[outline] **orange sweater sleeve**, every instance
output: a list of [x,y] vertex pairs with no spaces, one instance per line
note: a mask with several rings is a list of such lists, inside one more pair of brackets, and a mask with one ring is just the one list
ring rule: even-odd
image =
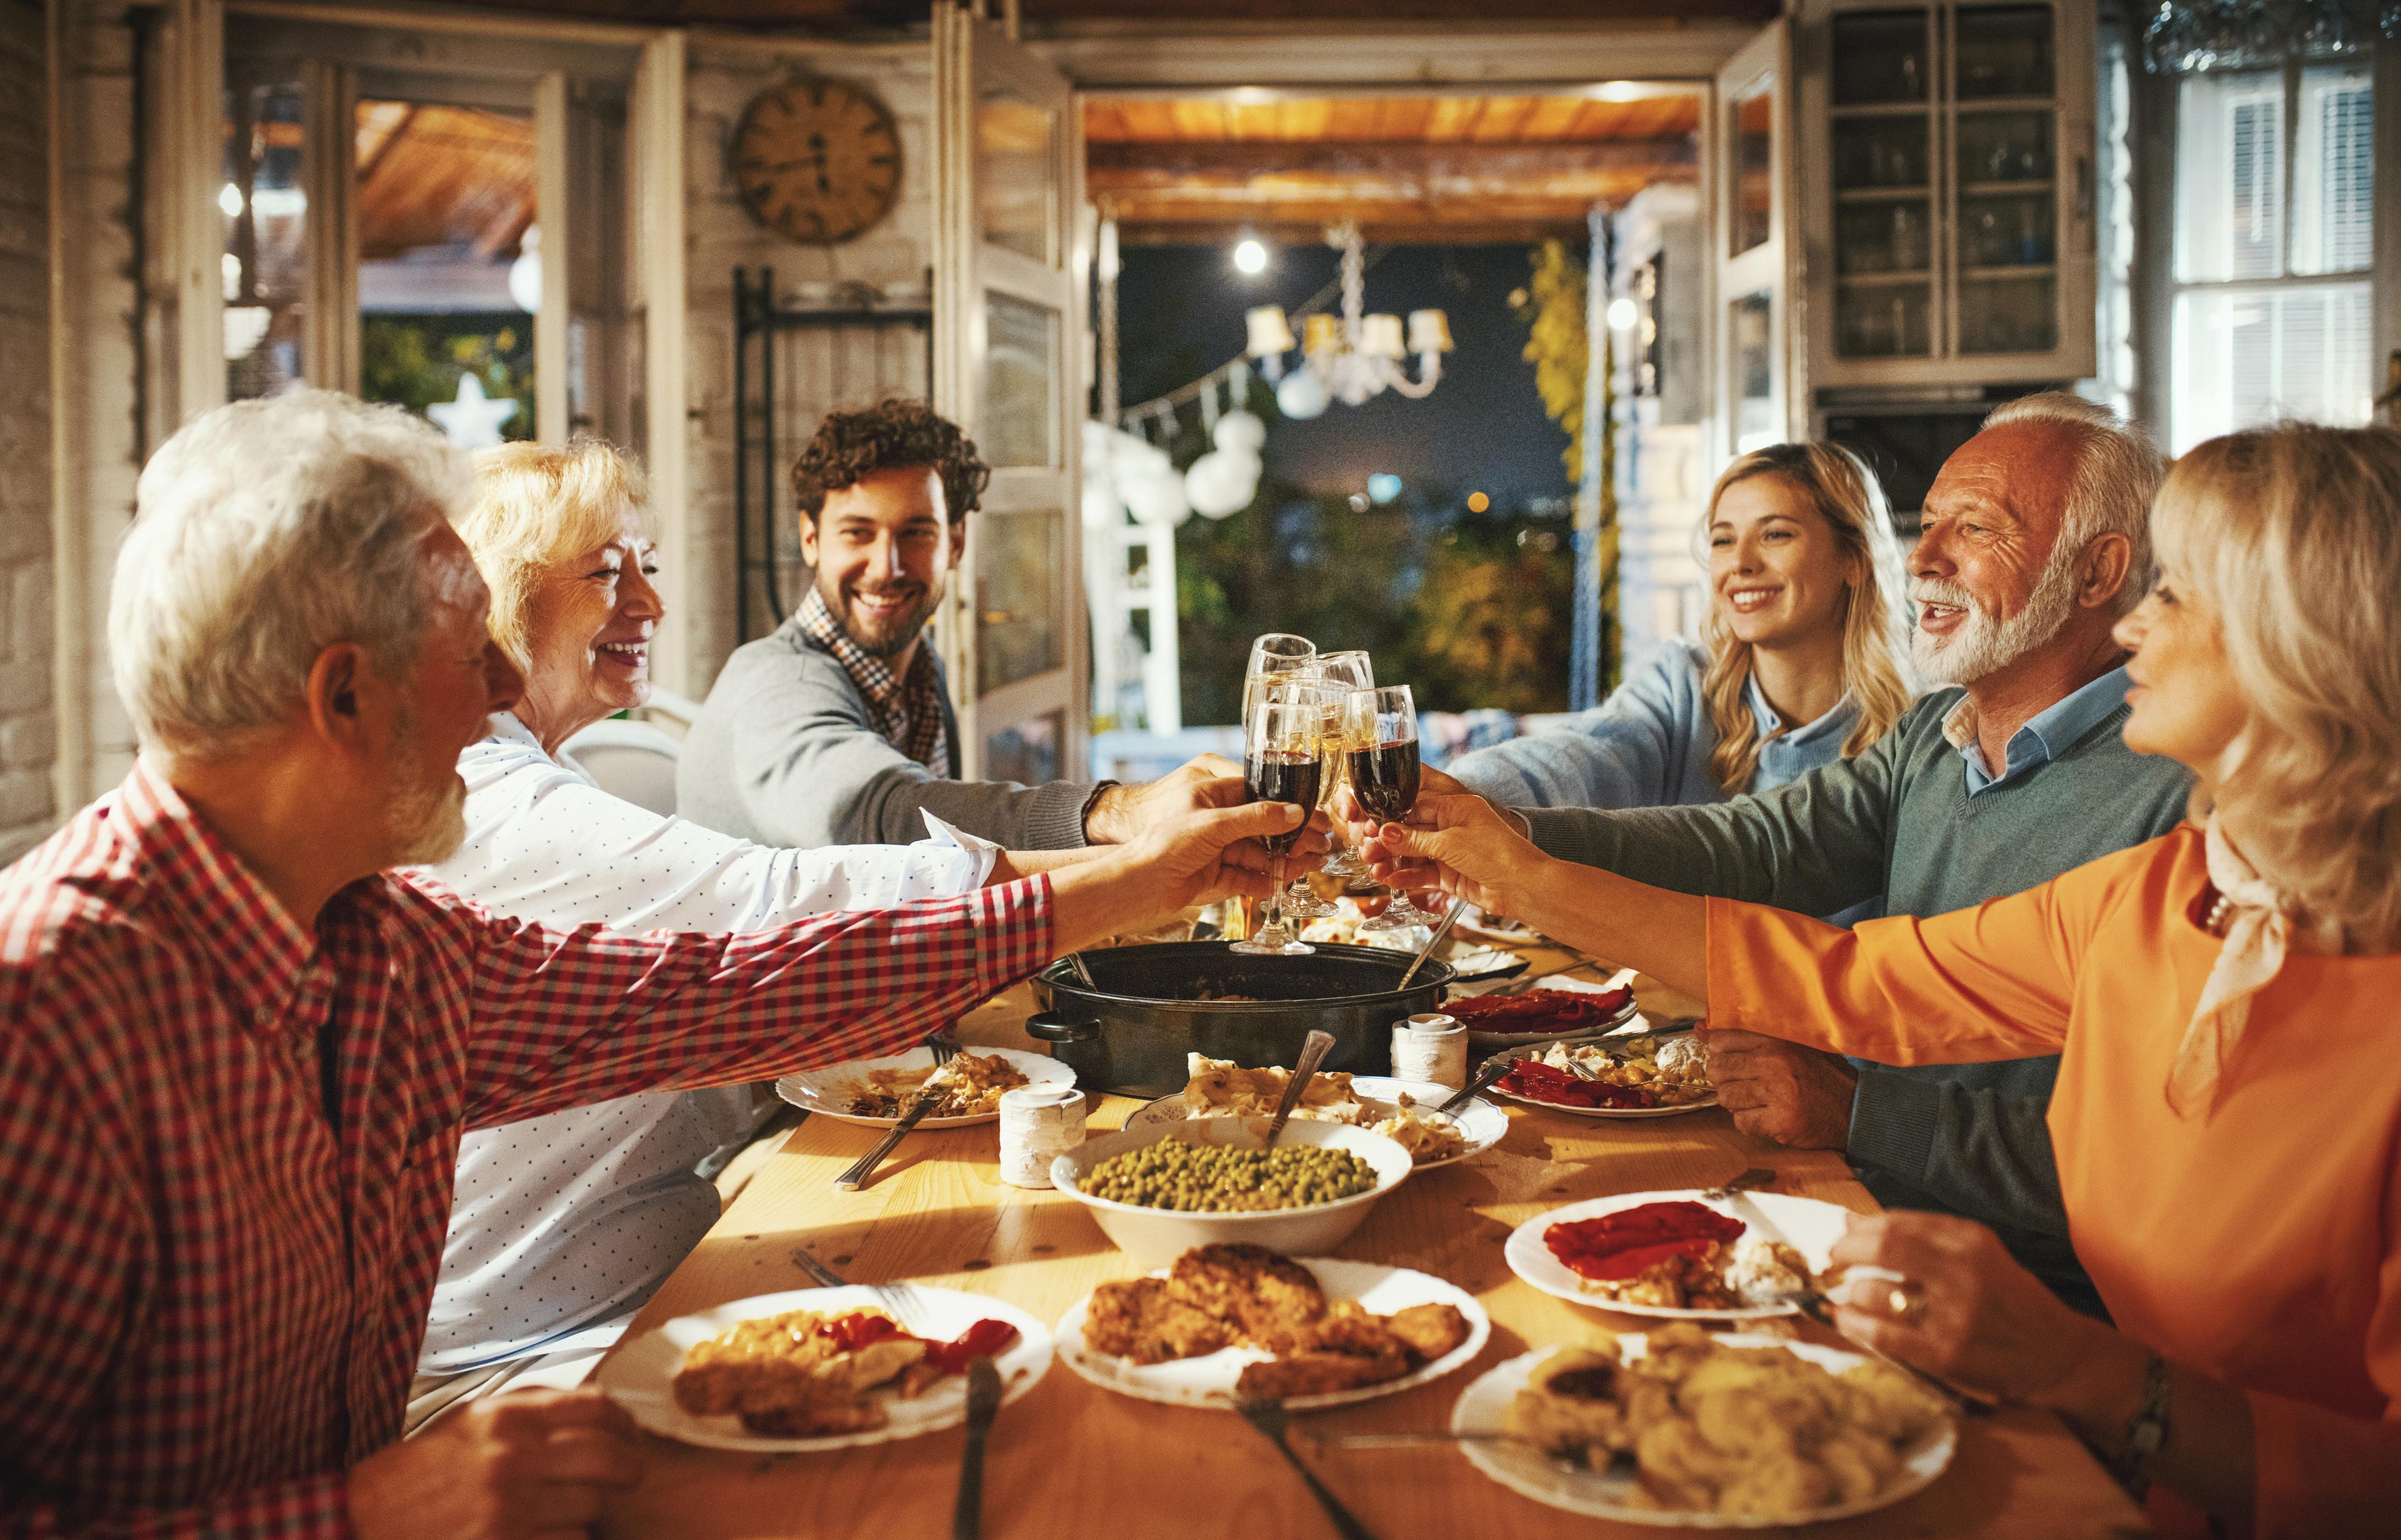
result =
[[1894,1065],[1982,1062],[2054,1053],[2065,1041],[2077,967],[2103,921],[2165,842],[2157,841],[2091,862],[2042,887],[1929,919],[1902,915],[1864,922],[1850,930],[1765,906],[1709,898],[1705,908],[1709,1024],[1745,1029]]

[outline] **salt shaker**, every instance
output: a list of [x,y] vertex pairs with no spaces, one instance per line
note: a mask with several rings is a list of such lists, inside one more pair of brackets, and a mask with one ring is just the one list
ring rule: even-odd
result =
[[1393,1026],[1392,1054],[1393,1077],[1397,1079],[1434,1083],[1456,1089],[1464,1087],[1467,1076],[1467,1035],[1463,1026],[1451,1015],[1429,1012],[1413,1015]]
[[1052,1188],[1050,1169],[1053,1158],[1079,1148],[1084,1139],[1087,1110],[1086,1097],[1072,1086],[1036,1083],[1003,1092],[998,1103],[1000,1173],[1004,1181],[1019,1187],[1041,1189]]

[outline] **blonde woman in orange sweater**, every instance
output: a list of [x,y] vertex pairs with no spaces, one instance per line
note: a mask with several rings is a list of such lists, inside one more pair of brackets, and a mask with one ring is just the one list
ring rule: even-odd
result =
[[1958,1380],[2056,1411],[2126,1478],[2152,1482],[2151,1514],[2168,1534],[2206,1533],[2204,1515],[2263,1536],[2362,1536],[2401,1533],[2401,434],[2290,425],[2209,441],[2176,463],[2154,507],[2161,582],[2118,633],[2133,656],[2128,745],[2184,762],[2199,777],[2194,822],[2027,892],[1948,915],[1870,921],[1850,933],[1772,909],[1667,893],[1543,856],[1476,798],[1421,798],[1419,829],[1387,826],[1366,851],[1385,874],[1422,877],[1708,998],[1710,1023],[1899,1064],[2063,1054],[2050,1121],[2074,1244],[2114,1317],[2114,1327],[2067,1311],[1979,1226],[1944,1216],[1896,1212],[1855,1222],[1835,1260],[1891,1269],[1907,1282],[1861,1288],[1837,1319],[1859,1340]]

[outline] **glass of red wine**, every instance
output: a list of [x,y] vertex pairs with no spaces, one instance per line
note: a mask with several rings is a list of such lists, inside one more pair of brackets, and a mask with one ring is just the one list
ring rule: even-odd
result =
[[1306,826],[1306,815],[1316,806],[1323,779],[1323,707],[1311,693],[1269,694],[1252,708],[1245,734],[1245,779],[1251,799],[1294,804],[1303,810],[1305,820],[1287,832],[1261,837],[1271,857],[1273,891],[1269,899],[1267,922],[1254,938],[1233,943],[1230,950],[1242,955],[1311,956],[1315,949],[1300,942],[1282,915],[1285,857]]
[[[1411,690],[1406,686],[1357,690],[1348,696],[1344,722],[1346,769],[1352,793],[1365,811],[1379,822],[1405,821],[1418,796],[1421,778],[1418,726]],[[1435,923],[1436,918],[1412,903],[1406,893],[1395,887],[1391,904],[1379,914],[1361,923],[1360,932],[1384,932]]]

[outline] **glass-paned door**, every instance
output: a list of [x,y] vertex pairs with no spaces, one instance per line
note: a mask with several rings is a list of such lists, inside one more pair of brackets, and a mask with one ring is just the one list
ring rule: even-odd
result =
[[1929,357],[1936,351],[1935,254],[1935,13],[1928,7],[1843,12],[1832,18],[1830,104],[1835,271],[1833,343],[1843,358]]
[[2063,199],[2056,52],[2058,21],[2051,4],[1962,7],[1954,13],[1947,69],[1951,101],[1953,259],[1956,280],[1955,351],[1959,355],[2049,354],[2059,346],[2061,249],[2077,243],[2062,225],[2065,203],[2091,199],[2090,161],[2079,157],[2076,166],[2086,186]]
[[936,183],[935,403],[967,430],[994,471],[938,631],[960,722],[965,774],[1025,780],[1082,774],[1089,735],[1077,495],[1083,303],[1074,211],[1080,206],[1080,149],[1070,84],[1046,62],[1006,38],[998,26],[941,0],[934,7]]
[[1711,465],[1793,436],[1792,407],[1804,394],[1793,378],[1799,361],[1791,337],[1788,262],[1798,247],[1787,229],[1793,216],[1790,30],[1780,19],[1742,48],[1718,73],[1714,96],[1710,156],[1717,281],[1716,369],[1719,432],[1712,446]]

